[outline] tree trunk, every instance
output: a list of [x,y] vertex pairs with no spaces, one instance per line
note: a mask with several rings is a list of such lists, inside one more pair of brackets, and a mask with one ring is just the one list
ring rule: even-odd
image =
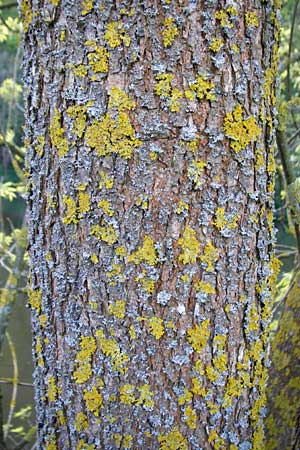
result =
[[31,286],[28,299],[33,311],[35,378],[39,448],[52,449],[241,449],[262,449],[266,371],[266,330],[271,308],[270,291],[278,264],[272,256],[272,199],[274,187],[274,78],[276,74],[278,26],[276,16],[277,2],[238,1],[235,7],[207,0],[121,1],[20,0],[24,29],[27,117],[26,138],[28,149]]

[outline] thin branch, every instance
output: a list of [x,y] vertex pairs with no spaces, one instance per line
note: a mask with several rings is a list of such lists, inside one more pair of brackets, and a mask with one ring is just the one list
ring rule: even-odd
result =
[[4,427],[4,439],[7,439],[8,434],[10,429],[13,416],[16,404],[17,393],[18,389],[18,368],[17,357],[15,347],[13,342],[8,332],[6,332],[6,337],[8,341],[9,347],[11,354],[13,365],[13,388],[12,395],[10,403],[10,407],[7,422]]
[[17,7],[18,6],[16,2],[13,2],[9,3],[0,5],[0,10],[9,9],[15,7]]
[[[14,383],[14,379],[10,378],[6,379],[0,379],[0,384],[12,384]],[[30,387],[34,387],[35,386],[31,383],[23,382],[18,381],[17,384],[20,386]]]

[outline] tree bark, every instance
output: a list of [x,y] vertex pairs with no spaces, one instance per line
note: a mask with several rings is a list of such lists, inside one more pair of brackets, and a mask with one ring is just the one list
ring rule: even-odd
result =
[[31,266],[29,301],[33,311],[35,382],[39,448],[52,449],[241,449],[262,449],[266,372],[266,328],[271,312],[271,290],[278,264],[272,255],[272,199],[274,187],[274,80],[277,64],[277,1],[259,2],[253,0],[236,2],[236,7],[208,0],[120,1],[20,0],[24,26],[24,75],[26,86],[29,189],[29,243]]

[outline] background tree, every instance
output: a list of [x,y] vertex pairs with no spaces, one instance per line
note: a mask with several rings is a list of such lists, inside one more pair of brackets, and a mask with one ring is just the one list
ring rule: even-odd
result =
[[265,402],[267,324],[272,308],[271,293],[279,263],[271,254],[273,236],[272,199],[274,188],[274,78],[277,70],[278,2],[216,5],[210,1],[84,2],[20,0],[24,29],[27,114],[26,141],[28,149],[31,280],[29,302],[33,310],[36,391],[39,447],[47,449],[146,448],[174,449],[201,448],[262,449],[262,415]]

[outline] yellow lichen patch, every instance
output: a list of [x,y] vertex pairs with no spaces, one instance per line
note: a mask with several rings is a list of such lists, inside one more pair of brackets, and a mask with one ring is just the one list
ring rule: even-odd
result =
[[184,412],[185,420],[190,429],[196,429],[197,425],[197,418],[196,411],[189,405],[185,408]]
[[54,114],[50,123],[49,132],[52,145],[57,149],[58,153],[59,156],[62,157],[68,152],[69,148],[68,141],[64,134],[65,133],[63,128],[61,125],[61,113],[56,109],[55,108]]
[[171,113],[172,112],[179,112],[180,108],[180,103],[178,99],[182,98],[183,97],[183,93],[178,89],[175,88],[173,89],[172,90],[169,105]]
[[37,355],[37,360],[38,366],[43,367],[44,367],[44,362],[42,354],[43,344],[42,346],[41,338],[39,337],[37,337],[35,346],[35,350]]
[[213,441],[213,446],[214,450],[221,450],[225,448],[224,446],[225,442],[223,438],[219,437],[219,436],[215,430],[212,430],[209,435],[208,438],[208,443],[212,443]]
[[232,405],[232,401],[233,397],[237,397],[241,396],[243,388],[243,380],[240,378],[236,379],[231,377],[228,377],[226,385],[224,398],[222,406],[226,408],[227,407]]
[[184,405],[184,404],[192,401],[193,397],[192,393],[187,389],[185,387],[183,395],[181,395],[178,399],[178,403],[180,406]]
[[258,27],[259,27],[259,20],[256,12],[246,12],[245,15],[245,21],[247,26]]
[[127,372],[127,367],[125,366],[129,359],[127,355],[123,352],[121,350],[116,340],[112,339],[106,339],[102,330],[98,330],[96,333],[101,350],[105,356],[109,357],[112,361],[113,369],[123,374]]
[[78,223],[77,213],[77,209],[75,200],[70,197],[66,196],[63,197],[63,202],[66,209],[65,214],[63,218],[63,223],[65,224],[69,224],[74,223],[74,224]]
[[86,114],[87,108],[93,105],[93,101],[89,101],[86,105],[80,105],[82,106],[76,105],[72,106],[67,109],[67,113],[73,120],[74,118],[73,130],[76,135],[80,138],[82,137],[85,130],[86,122]]
[[47,438],[47,443],[45,449],[46,450],[57,450],[56,441],[56,439],[54,435],[52,435]]
[[76,430],[79,432],[84,431],[88,429],[88,420],[87,415],[82,412],[80,412],[76,414],[75,423]]
[[115,48],[121,45],[122,41],[126,47],[129,47],[131,41],[130,37],[126,34],[125,30],[121,21],[116,21],[114,22],[110,22],[107,26],[106,33],[105,31],[104,38],[108,44],[111,48]]
[[127,405],[132,405],[136,402],[135,393],[135,388],[133,385],[129,384],[126,384],[120,387],[120,402]]
[[27,33],[33,18],[33,14],[29,0],[22,0],[20,8],[21,10],[22,21],[24,33]]
[[36,151],[40,157],[42,157],[44,152],[44,149],[45,139],[44,135],[39,135],[36,140],[36,144],[35,147]]
[[209,240],[205,246],[203,250],[203,255],[200,256],[200,258],[201,262],[207,265],[206,270],[207,271],[213,271],[214,269],[214,264],[218,259],[218,251],[212,244],[210,240]]
[[76,446],[76,450],[96,450],[95,446],[92,444],[90,445],[86,443],[83,439],[80,439]]
[[109,177],[108,176],[104,171],[100,171],[100,175],[101,181],[99,184],[99,189],[103,189],[104,188],[108,189],[112,189],[114,183],[114,179]]
[[79,64],[79,65],[73,67],[73,72],[75,76],[82,78],[86,77],[88,72],[88,68],[84,65],[83,64]]
[[218,20],[220,21],[221,26],[225,28],[226,27],[231,28],[233,27],[233,23],[231,21],[231,16],[236,16],[238,15],[238,11],[233,6],[229,6],[226,10],[222,9],[218,11],[216,11],[214,17]]
[[117,300],[114,304],[110,304],[108,308],[108,312],[113,315],[117,318],[119,319],[123,319],[125,317],[125,313],[126,303],[124,300]]
[[259,318],[260,320],[260,318],[257,307],[255,304],[252,304],[248,316],[248,320],[247,331],[251,332],[258,331],[260,327]]
[[240,216],[236,215],[231,219],[230,220],[225,218],[225,212],[224,208],[217,208],[216,215],[216,219],[213,221],[213,225],[215,225],[217,229],[223,231],[226,227],[230,229],[234,229],[238,226],[237,222]]
[[171,85],[172,80],[174,79],[174,75],[165,73],[164,73],[157,76],[156,77],[157,82],[154,87],[154,92],[158,95],[162,97],[167,97],[171,95],[172,86]]
[[189,167],[188,168],[187,173],[188,177],[192,180],[195,185],[196,188],[200,188],[202,184],[202,177],[204,170],[204,169],[207,165],[208,164],[201,160],[197,161],[193,159]]
[[185,201],[180,200],[178,203],[176,211],[177,214],[181,214],[182,212],[187,211],[189,210],[189,206],[188,203],[184,202]]
[[171,17],[164,19],[163,32],[162,30],[163,42],[164,47],[169,47],[173,44],[175,37],[179,34],[177,26],[174,23],[174,19]]
[[102,406],[103,402],[103,400],[102,396],[94,385],[90,390],[84,389],[84,399],[86,403],[87,410],[91,412],[96,416],[99,416],[99,410]]
[[200,380],[197,378],[193,378],[192,381],[192,385],[191,392],[195,395],[197,395],[205,397],[207,393],[206,392],[205,388],[201,386]]
[[111,89],[110,93],[110,97],[108,107],[117,109],[119,111],[130,110],[135,108],[135,102],[132,102],[127,95],[127,94],[117,87],[113,86]]
[[77,354],[75,360],[76,360],[77,368],[73,373],[74,378],[76,383],[83,383],[87,381],[91,377],[92,373],[92,367],[91,360],[92,356],[96,350],[96,343],[95,339],[91,336],[82,336],[80,345],[81,349]]
[[95,74],[96,73],[104,73],[108,72],[109,56],[109,54],[108,50],[101,46],[93,46],[95,51],[88,53],[88,59],[89,65]]
[[154,407],[154,400],[153,402],[154,393],[151,391],[150,386],[151,385],[145,384],[137,388],[140,394],[139,398],[137,399],[136,404],[138,406],[143,406],[148,409],[148,408],[151,409]]
[[220,38],[213,38],[210,46],[209,47],[210,50],[216,53],[217,52],[224,46],[224,41]]
[[140,264],[141,262],[145,262],[150,266],[155,266],[157,263],[157,254],[154,245],[154,241],[150,237],[146,235],[143,240],[143,245],[136,251],[129,256],[128,257],[128,262],[132,262],[135,264]]
[[85,213],[89,212],[90,208],[90,194],[89,194],[85,192],[79,192],[78,197],[79,204],[78,209],[79,218],[82,218],[84,214]]
[[206,283],[201,281],[197,283],[194,283],[194,285],[196,292],[202,292],[206,294],[215,294],[216,292],[215,288],[208,282]]
[[111,217],[115,214],[114,213],[113,209],[111,209],[111,204],[108,200],[102,199],[98,204],[99,208],[101,208],[105,214]]
[[187,339],[190,344],[194,350],[198,353],[201,353],[202,351],[205,347],[210,335],[210,329],[209,331],[210,322],[208,318],[201,323],[201,325],[195,325],[187,331]]
[[[192,92],[192,99],[194,95],[195,96],[200,100],[204,99],[209,100],[214,100],[215,98],[213,91],[214,86],[215,86],[213,82],[209,81],[207,81],[206,76],[197,76],[195,82],[189,84],[190,89]],[[187,94],[188,90],[186,93],[187,98],[188,98]]]
[[48,318],[46,314],[43,314],[39,316],[39,321],[42,328],[45,328],[46,326],[46,325]]
[[50,402],[54,402],[56,400],[58,393],[58,389],[57,387],[55,378],[52,376],[51,376],[47,378],[47,384],[48,386],[47,391],[47,395]]
[[28,292],[28,301],[31,307],[35,309],[38,314],[40,314],[42,301],[42,292],[40,289],[32,290],[29,289]]
[[244,120],[243,117],[243,111],[242,107],[239,103],[235,108],[233,112],[226,114],[223,125],[224,130],[225,134],[230,140],[230,146],[236,153],[243,149],[252,142],[256,142],[258,138],[261,134],[261,130],[258,126],[255,118],[251,116]]
[[82,16],[84,16],[88,14],[93,8],[93,0],[82,0],[82,13],[81,11]]
[[59,5],[60,1],[61,0],[49,0],[52,5],[57,6]]
[[164,330],[163,321],[161,318],[154,316],[147,320],[147,324],[150,331],[153,336],[158,340],[163,336],[165,331]]
[[159,450],[188,450],[188,445],[186,440],[177,427],[171,431],[167,434],[159,434],[158,439],[160,443],[160,445]]
[[191,263],[195,263],[200,248],[200,244],[196,237],[196,231],[190,227],[186,226],[182,237],[178,241],[178,246],[182,249],[182,253],[179,256],[179,261],[185,264]]
[[141,145],[141,141],[136,138],[134,130],[126,113],[120,112],[115,120],[108,113],[99,121],[95,121],[86,129],[86,140],[88,145],[96,150],[99,156],[103,156],[115,153],[126,159],[131,158],[133,149]]
[[90,234],[95,236],[99,241],[103,241],[107,243],[108,245],[112,245],[117,242],[118,238],[118,235],[113,226],[108,224],[103,221],[100,225],[96,225],[91,227],[91,231]]
[[129,330],[129,335],[131,340],[132,340],[136,339],[137,335],[136,337],[136,332],[134,326],[135,325],[130,325]]

